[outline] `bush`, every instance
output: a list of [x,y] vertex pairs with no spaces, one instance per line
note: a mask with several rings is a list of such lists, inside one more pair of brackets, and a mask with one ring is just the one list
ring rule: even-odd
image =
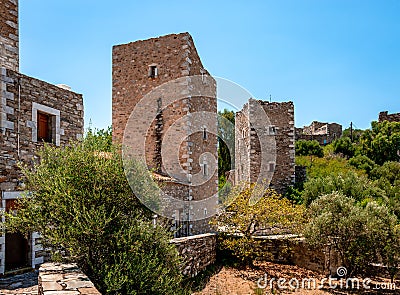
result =
[[[53,248],[53,258],[76,261],[104,294],[177,294],[182,289],[180,285],[182,278],[179,272],[179,262],[176,249],[168,243],[170,234],[160,227],[153,227],[150,221],[152,213],[143,206],[133,194],[125,176],[120,152],[117,147],[111,145],[107,135],[90,133],[83,141],[73,143],[69,146],[62,148],[46,145],[39,152],[40,161],[33,168],[21,167],[25,176],[26,189],[32,192],[28,197],[20,200],[17,215],[7,215],[6,225],[8,230],[28,232],[37,231],[41,233],[44,246]],[[152,187],[147,187],[140,169],[131,172],[139,191],[147,192],[146,198],[157,201],[158,197]],[[138,161],[132,168],[138,168],[142,166]]]
[[375,168],[376,164],[370,159],[367,156],[363,155],[358,155],[354,157],[353,156],[350,160],[349,158],[349,164],[354,167],[360,170],[362,170],[366,172],[369,175],[371,171]]
[[360,139],[361,149],[362,154],[366,155],[376,163],[381,165],[387,161],[400,161],[400,155],[397,153],[400,149],[400,122],[391,122],[385,121],[380,123],[376,122],[372,122],[372,126],[371,130],[366,130],[363,134]]
[[348,172],[353,172],[361,175],[365,174],[364,171],[356,169],[353,165],[352,167],[347,160],[343,158],[338,156],[319,158],[314,158],[310,159],[310,157],[303,156],[297,157],[296,155],[296,165],[304,166],[307,167],[307,178],[310,179],[318,177],[325,177],[331,175],[345,174]]
[[343,264],[349,271],[348,275],[363,273],[369,267],[371,263],[377,263],[380,257],[391,272],[392,280],[396,273],[399,260],[398,252],[400,245],[400,237],[397,222],[397,218],[384,206],[379,205],[375,202],[371,202],[365,207],[358,206],[354,199],[344,196],[339,193],[333,193],[322,197],[312,203],[309,212],[311,217],[311,221],[307,226],[304,232],[307,242],[313,246],[322,248],[329,244],[337,251]]
[[323,149],[320,145],[316,140],[310,140],[312,141],[306,140],[297,140],[295,144],[295,149],[296,155],[301,156],[312,156],[323,157],[324,153],[323,154]]
[[334,153],[339,154],[341,154],[349,158],[353,157],[355,152],[355,148],[350,138],[346,137],[345,137],[337,139],[332,143],[333,147]]
[[371,199],[381,199],[385,197],[385,192],[377,187],[365,176],[360,176],[353,172],[347,172],[346,174],[330,175],[329,176],[311,179],[304,184],[304,191],[302,195],[306,206],[308,206],[322,195],[330,194],[337,191],[347,197],[353,198],[356,201],[360,202]]
[[270,258],[270,253],[265,252],[261,241],[254,239],[254,235],[257,231],[270,230],[274,228],[286,232],[299,232],[303,222],[303,207],[294,204],[287,199],[282,197],[271,190],[264,190],[262,185],[257,185],[253,184],[242,190],[243,186],[237,186],[233,188],[230,194],[225,201],[226,209],[216,216],[212,222],[221,231],[220,240],[220,247],[224,250],[228,250],[245,265],[251,265],[255,259]]

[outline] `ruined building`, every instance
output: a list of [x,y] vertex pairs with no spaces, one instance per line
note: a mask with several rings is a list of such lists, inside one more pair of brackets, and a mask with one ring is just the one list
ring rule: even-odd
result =
[[[46,142],[59,146],[65,145],[70,141],[82,137],[84,124],[83,119],[83,100],[81,95],[68,90],[19,73],[19,45],[18,22],[18,0],[0,0],[0,72],[1,76],[0,127],[0,177],[1,209],[6,211],[15,210],[15,200],[22,197],[22,191],[23,185],[17,165],[19,161],[30,164],[35,157],[35,151]],[[43,262],[43,251],[38,233],[32,233],[27,240],[19,233],[11,234],[3,232],[0,237],[0,274],[20,268],[34,267]]]
[[277,103],[251,99],[244,106],[242,110],[236,113],[235,120],[235,184],[242,181],[253,182],[261,182],[265,180],[270,181],[270,186],[281,193],[285,192],[287,187],[294,184],[295,178],[294,113],[294,106],[292,102],[287,102]]
[[379,113],[379,117],[378,121],[381,122],[385,121],[394,122],[400,122],[400,113],[398,113],[388,114],[388,111],[384,111]]
[[318,141],[321,145],[325,145],[330,143],[342,136],[342,125],[335,123],[330,123],[314,121],[309,126],[305,126],[302,128],[296,128],[296,140],[314,140]]
[[[179,231],[181,236],[207,232],[209,229],[207,220],[199,220],[209,214],[210,208],[193,208],[190,202],[202,200],[216,194],[218,190],[216,120],[217,107],[215,82],[204,68],[196,50],[192,37],[187,33],[180,33],[119,45],[113,47],[113,66],[112,70],[113,80],[112,109],[113,140],[128,145],[145,160],[147,167],[155,172],[155,178],[163,183],[163,191],[172,197],[187,201],[187,205],[179,207],[168,213],[168,217],[175,219],[174,229]],[[207,118],[206,113],[215,114],[215,118]],[[135,115],[138,108],[142,110]]]

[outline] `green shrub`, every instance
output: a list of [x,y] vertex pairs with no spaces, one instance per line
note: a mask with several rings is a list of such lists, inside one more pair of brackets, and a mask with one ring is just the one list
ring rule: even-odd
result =
[[372,170],[376,167],[376,164],[370,159],[367,156],[363,155],[358,155],[349,159],[349,164],[354,167],[360,170],[362,170],[366,172],[369,175]]
[[360,202],[366,199],[381,199],[385,197],[385,192],[377,187],[365,176],[360,176],[353,172],[350,171],[344,174],[332,175],[311,179],[304,184],[304,191],[302,195],[306,206],[308,206],[322,195],[330,194],[337,191],[347,197],[353,198],[356,201]]
[[[40,161],[32,167],[21,167],[25,177],[26,189],[31,192],[30,196],[20,200],[17,215],[7,214],[6,225],[9,231],[31,232],[36,231],[41,233],[44,246],[53,248],[54,257],[75,261],[93,281],[103,294],[180,294],[182,288],[180,284],[182,277],[179,272],[179,261],[176,249],[168,243],[171,234],[159,227],[153,227],[150,221],[152,213],[142,205],[132,192],[125,175],[119,148],[111,145],[107,134],[95,134],[91,133],[84,140],[63,148],[46,145],[39,152]],[[143,197],[157,202],[159,197],[153,187],[147,185],[148,181],[143,181],[143,170],[139,162],[135,162],[130,172],[138,191],[143,192]]]
[[379,205],[375,202],[370,202],[364,207],[357,205],[354,199],[336,192],[322,197],[312,203],[309,211],[311,219],[304,232],[307,242],[313,246],[322,248],[329,244],[338,253],[344,266],[349,270],[348,275],[363,273],[369,267],[371,263],[375,263],[382,259],[383,263],[387,265],[393,279],[398,270],[397,268],[400,262],[398,254],[400,247],[400,234],[397,223],[397,219],[385,206]]
[[350,138],[346,137],[345,137],[335,140],[332,144],[334,153],[339,154],[341,154],[349,158],[353,157],[355,152],[355,148]]
[[298,232],[303,223],[304,211],[303,206],[295,205],[287,199],[282,197],[272,190],[265,190],[262,185],[252,184],[246,187],[240,186],[233,187],[229,195],[225,200],[226,209],[213,219],[211,223],[222,231],[219,240],[219,244],[222,250],[230,251],[242,264],[251,265],[256,258],[268,258],[271,254],[266,252],[260,240],[254,239],[253,235],[260,230],[270,229],[274,228],[292,232]]
[[323,154],[323,149],[320,145],[316,140],[297,140],[295,144],[295,151],[296,155],[301,156],[312,156],[323,157],[324,153]]

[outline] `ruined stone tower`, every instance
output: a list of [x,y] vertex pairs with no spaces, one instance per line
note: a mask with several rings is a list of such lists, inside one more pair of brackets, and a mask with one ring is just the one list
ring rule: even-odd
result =
[[[122,142],[129,122],[133,138],[145,137],[144,155],[148,169],[153,169],[159,175],[163,177],[168,176],[168,180],[164,189],[176,198],[188,201],[195,201],[204,199],[217,193],[217,135],[216,115],[211,127],[196,116],[202,113],[217,114],[216,89],[215,82],[204,68],[198,55],[191,36],[187,33],[168,35],[151,39],[138,41],[113,47],[113,84],[112,113],[113,141]],[[207,222],[192,222],[193,219],[200,219],[201,215],[207,213],[207,208],[203,208],[203,212],[193,212],[190,205],[186,208],[176,208],[176,212],[173,217],[179,222],[184,222],[186,234],[202,233],[208,230]],[[186,134],[184,138],[178,142],[170,142],[168,135],[172,132]],[[136,117],[130,116],[138,104],[146,104],[147,110]],[[150,93],[158,91],[157,97],[152,98]],[[200,92],[192,91],[201,88]],[[199,126],[203,122],[205,127]],[[207,154],[213,156],[205,158]],[[146,131],[137,131],[142,128]]]
[[287,187],[294,184],[295,176],[295,161],[294,106],[292,102],[286,102],[278,103],[251,99],[244,106],[242,110],[236,113],[235,124],[235,135],[236,139],[235,148],[235,183],[243,181],[252,182],[259,182],[265,179],[270,180],[270,186],[279,192],[284,193]]

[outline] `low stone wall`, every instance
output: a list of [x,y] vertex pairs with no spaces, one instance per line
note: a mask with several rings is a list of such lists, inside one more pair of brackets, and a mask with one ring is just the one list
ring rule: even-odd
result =
[[101,294],[85,274],[78,268],[76,264],[45,263],[39,268],[38,287],[38,295],[77,295],[81,294],[94,295],[101,295]]
[[272,254],[272,261],[278,263],[291,264],[327,275],[335,274],[337,268],[341,266],[341,263],[337,254],[334,250],[328,247],[324,249],[313,249],[306,243],[304,238],[280,236],[259,236],[254,238],[263,240],[263,246],[267,252]]
[[207,234],[204,234],[186,237],[171,239],[171,243],[175,244],[177,248],[179,253],[184,261],[184,265],[182,271],[184,275],[193,277],[197,275],[200,271],[204,270],[207,266],[213,264],[216,259],[216,241],[217,243],[216,235],[211,233]]

